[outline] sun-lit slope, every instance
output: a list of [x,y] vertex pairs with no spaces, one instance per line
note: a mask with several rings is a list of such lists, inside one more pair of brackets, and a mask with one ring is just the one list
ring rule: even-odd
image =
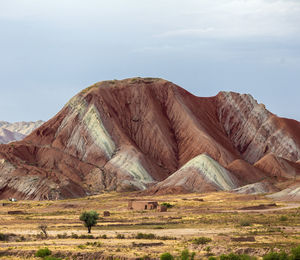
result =
[[172,193],[176,191],[181,192],[197,192],[216,191],[221,190],[226,191],[231,190],[238,187],[238,181],[233,175],[207,154],[202,154],[197,156],[188,162],[182,167],[172,175],[165,180],[159,183],[153,187],[149,190],[149,194],[159,194]]

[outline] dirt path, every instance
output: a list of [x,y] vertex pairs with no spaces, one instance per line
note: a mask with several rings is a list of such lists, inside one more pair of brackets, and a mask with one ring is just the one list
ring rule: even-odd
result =
[[[179,238],[182,237],[208,236],[212,236],[221,233],[230,233],[234,230],[231,228],[206,229],[196,228],[180,228],[176,229],[147,229],[125,230],[98,230],[96,229],[92,230],[92,235],[95,237],[100,236],[105,234],[110,238],[115,238],[117,234],[123,234],[127,237],[133,236],[139,233],[151,233],[157,236],[166,236]],[[22,235],[33,235],[37,234],[37,230],[30,230],[24,229],[26,230],[15,230],[15,233]],[[62,234],[65,232],[55,230],[49,230],[48,235],[55,238],[58,234]],[[76,230],[76,235],[85,235],[87,234],[86,230]],[[72,232],[66,232],[70,236]]]

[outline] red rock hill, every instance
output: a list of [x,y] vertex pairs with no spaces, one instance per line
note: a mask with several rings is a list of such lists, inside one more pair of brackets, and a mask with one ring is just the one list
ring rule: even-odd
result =
[[[280,118],[269,112],[250,95],[243,95],[231,92],[221,92],[215,97],[203,98],[197,97],[174,84],[163,79],[133,78],[119,81],[106,81],[98,83],[84,90],[71,99],[59,113],[22,141],[0,146],[0,198],[11,196],[26,199],[43,199],[72,198],[105,191],[143,190],[157,182],[165,181],[160,187],[165,187],[167,180],[171,180],[167,190],[193,191],[228,190],[266,178],[273,178],[276,171],[269,163],[264,166],[262,158],[268,154],[281,158],[288,167],[284,168],[283,178],[290,175],[287,171],[291,170],[293,176],[300,175],[299,168],[295,162],[300,159],[300,123],[293,120]],[[172,181],[172,173],[176,173]],[[277,167],[283,167],[281,162]]]

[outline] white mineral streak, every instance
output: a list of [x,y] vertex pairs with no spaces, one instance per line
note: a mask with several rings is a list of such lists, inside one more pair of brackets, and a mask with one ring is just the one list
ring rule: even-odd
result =
[[189,172],[193,172],[196,170],[198,173],[200,175],[210,183],[214,184],[221,190],[231,190],[237,187],[235,183],[234,179],[230,172],[229,172],[218,163],[206,154],[202,154],[195,157],[188,162],[182,167],[172,175],[165,180],[163,186],[168,186],[173,185],[180,186],[185,184],[188,180],[190,176]]
[[281,198],[289,200],[299,200],[300,198],[300,187],[298,183],[298,186],[296,186],[290,187],[281,191],[268,196],[269,197],[276,199],[281,199]]
[[106,129],[101,119],[101,117],[99,111],[92,103],[83,118],[83,121],[88,131],[94,142],[97,146],[101,148],[101,150],[105,152],[108,157],[108,158],[112,158],[112,156],[114,152],[116,147],[115,144],[110,135]]
[[66,115],[57,131],[56,136],[60,133],[63,128],[67,126],[67,125],[70,120],[74,120],[77,115],[79,115],[79,118],[82,118],[87,109],[88,105],[88,103],[81,97],[77,95],[77,96],[74,97],[64,106],[69,108],[69,113]]
[[270,190],[267,184],[260,182],[257,183],[249,184],[238,188],[233,190],[235,192],[242,194],[264,194],[270,192]]
[[133,178],[133,182],[134,186],[136,186],[140,189],[144,189],[146,188],[145,184],[153,182],[153,180],[149,173],[147,171],[143,166],[140,159],[136,156],[132,156],[128,151],[120,151],[108,162],[112,164],[112,165],[118,168],[123,172],[127,174]]
[[222,190],[230,190],[237,187],[233,180],[230,173],[217,162],[216,161],[206,154],[202,154],[197,156],[185,164],[180,170],[181,171],[192,168],[193,169],[197,169],[199,173],[203,175],[208,181],[215,184]]
[[[266,146],[268,148],[267,152],[272,152],[277,155],[291,160],[291,157],[295,158],[300,158],[300,147],[294,142],[293,138],[280,130],[278,130],[272,119],[271,114],[268,110],[266,110],[264,105],[260,104],[250,95],[239,95],[237,98],[234,93],[228,92],[221,92],[226,101],[223,107],[221,107],[219,117],[222,122],[227,133],[230,137],[235,147],[239,147],[243,152],[243,156],[248,162],[253,163],[260,159],[264,154],[266,150]],[[231,134],[234,127],[235,133]]]
[[100,113],[94,104],[89,105],[82,96],[78,95],[70,100],[66,105],[70,110],[69,112],[62,122],[56,134],[57,136],[65,126],[66,127],[70,120],[74,120],[78,115],[81,122],[73,129],[66,147],[75,146],[82,155],[85,154],[87,155],[89,150],[86,146],[87,141],[82,134],[86,128],[95,145],[99,147],[106,155],[108,159],[112,158],[115,149],[115,145],[110,135],[106,129],[101,119]]

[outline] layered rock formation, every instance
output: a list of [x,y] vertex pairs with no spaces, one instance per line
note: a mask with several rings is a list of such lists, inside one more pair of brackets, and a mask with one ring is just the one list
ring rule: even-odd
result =
[[28,199],[50,199],[76,197],[106,191],[144,190],[158,182],[164,181],[156,186],[156,193],[164,193],[166,188],[171,192],[198,192],[214,190],[228,190],[268,178],[272,179],[273,175],[265,169],[252,165],[271,152],[276,156],[292,162],[300,160],[300,122],[277,117],[265,109],[263,105],[258,104],[250,95],[243,95],[231,92],[220,92],[216,97],[204,98],[196,97],[172,83],[161,79],[134,78],[120,81],[107,81],[98,83],[84,90],[70,100],[57,115],[37,129],[22,141],[0,146],[0,198],[11,196]]
[[299,164],[282,158],[278,156],[276,156],[272,153],[266,155],[253,165],[258,168],[265,172],[269,173],[272,177],[276,177],[278,179],[297,179],[300,175],[299,176],[300,170],[300,166]]
[[300,183],[297,183],[283,190],[268,196],[270,197],[277,200],[292,201],[300,201]]
[[11,123],[3,121],[0,121],[0,144],[5,144],[13,141],[17,141],[21,140],[31,133],[34,130],[43,124],[44,122],[40,120],[41,121],[31,122],[21,122]]
[[237,193],[244,194],[250,194],[254,195],[259,194],[263,194],[272,193],[278,191],[278,188],[277,188],[269,182],[264,181],[266,182],[261,182],[249,184],[235,189],[233,191]]
[[224,168],[207,154],[202,154],[195,157],[188,162],[177,171],[169,177],[163,181],[152,187],[145,193],[150,194],[165,194],[177,192],[183,193],[194,192],[199,192],[216,191],[220,190],[227,191],[234,189],[239,186],[239,182],[236,177]]

